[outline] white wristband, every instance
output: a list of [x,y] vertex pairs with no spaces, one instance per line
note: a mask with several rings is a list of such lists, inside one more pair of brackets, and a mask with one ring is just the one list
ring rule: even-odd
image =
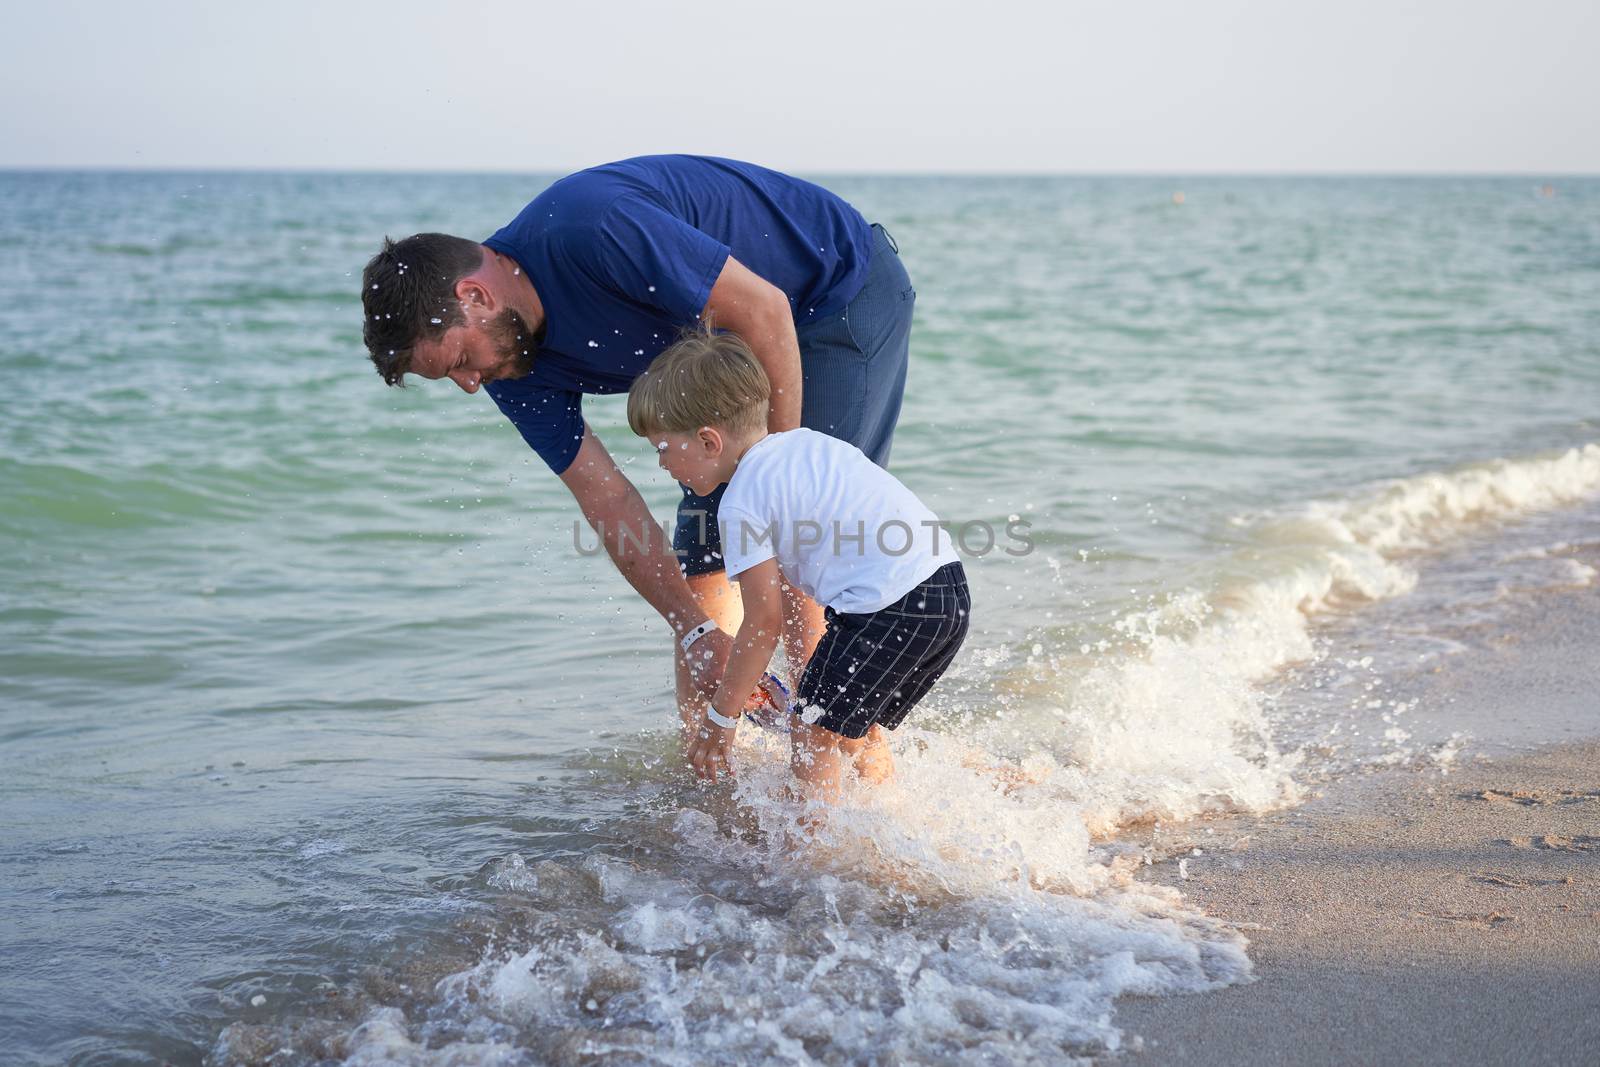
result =
[[725,729],[735,729],[738,724],[738,717],[730,718],[722,715],[713,708],[708,707],[706,713],[707,719],[713,723]]
[[702,637],[718,628],[714,620],[708,619],[686,633],[680,640],[680,648],[685,654]]

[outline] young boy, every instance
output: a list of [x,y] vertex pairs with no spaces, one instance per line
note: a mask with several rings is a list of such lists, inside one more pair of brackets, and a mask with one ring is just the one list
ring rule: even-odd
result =
[[800,677],[791,734],[793,771],[815,796],[835,799],[845,773],[853,768],[865,781],[884,781],[893,771],[884,731],[895,729],[950,665],[969,630],[970,601],[963,569],[936,516],[902,484],[854,446],[808,428],[768,434],[769,381],[747,346],[733,333],[688,335],[664,351],[633,384],[627,404],[630,428],[656,445],[660,466],[700,496],[728,483],[717,514],[727,578],[738,581],[744,613],[721,684],[690,744],[689,759],[699,775],[713,780],[729,767],[729,753],[741,713],[769,664],[783,628],[782,589],[788,582],[823,606],[826,626]]

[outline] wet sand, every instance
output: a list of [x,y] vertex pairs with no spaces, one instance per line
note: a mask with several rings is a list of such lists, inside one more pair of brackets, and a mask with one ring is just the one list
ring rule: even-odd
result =
[[[1117,1020],[1128,1039],[1125,1064],[1506,1064],[1600,1064],[1600,741],[1549,744],[1531,752],[1474,758],[1472,745],[1447,775],[1433,769],[1398,770],[1335,783],[1305,806],[1262,820],[1217,829],[1185,863],[1186,880],[1171,861],[1151,869],[1150,880],[1174,883],[1210,914],[1240,925],[1250,940],[1256,981],[1203,995],[1120,1000]],[[1600,726],[1600,600],[1592,590],[1545,604],[1537,614],[1447,666],[1429,691],[1436,704],[1452,696],[1465,717],[1492,715],[1497,705],[1512,716]]]

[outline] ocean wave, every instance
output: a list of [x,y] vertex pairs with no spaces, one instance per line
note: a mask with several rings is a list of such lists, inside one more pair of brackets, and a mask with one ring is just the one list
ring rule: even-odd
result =
[[1313,657],[1315,617],[1406,594],[1418,581],[1410,558],[1488,523],[1579,502],[1600,490],[1600,445],[1589,444],[1556,454],[1488,462],[1381,483],[1337,497],[1233,520],[1242,545],[1229,556],[1207,562],[1194,586],[1154,606],[1125,613],[1097,640],[1072,648],[1037,648],[1022,671],[1032,679],[1024,712],[994,717],[981,739],[999,750],[1018,728],[1053,761],[1046,779],[1062,789],[1057,798],[1081,804],[1088,824],[1097,834],[1152,819],[1182,819],[1217,810],[1261,811],[1294,802],[1300,794],[1294,778],[1302,757],[1275,744],[1263,685],[1288,666]]
[[1590,443],[1560,453],[1522,459],[1498,459],[1445,472],[1424,474],[1391,481],[1346,499],[1314,502],[1283,519],[1266,518],[1257,525],[1256,536],[1265,542],[1305,540],[1366,547],[1386,557],[1430,547],[1474,524],[1506,518],[1579,501],[1600,490],[1600,444]]

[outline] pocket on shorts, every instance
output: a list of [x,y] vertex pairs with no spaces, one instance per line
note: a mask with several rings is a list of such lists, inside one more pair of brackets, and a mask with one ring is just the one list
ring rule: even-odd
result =
[[851,336],[841,313],[801,334],[802,380],[802,425],[861,446],[869,383],[868,361]]
[[901,331],[908,331],[917,293],[896,257],[885,267],[883,275],[874,270],[862,291],[845,309],[841,316],[854,346],[868,360],[893,343]]

